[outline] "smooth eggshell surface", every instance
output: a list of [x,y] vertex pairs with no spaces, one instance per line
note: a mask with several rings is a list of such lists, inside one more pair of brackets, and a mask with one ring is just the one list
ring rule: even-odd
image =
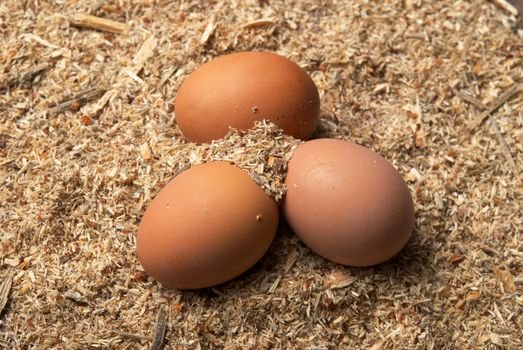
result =
[[398,253],[406,244],[412,232],[414,224],[414,212],[412,199],[408,188],[402,177],[389,162],[377,154],[361,146],[346,141],[331,139],[319,139],[300,144],[289,163],[286,181],[287,193],[283,203],[283,212],[291,228],[312,250],[331,261],[350,266],[370,266],[386,261]]
[[188,140],[201,143],[222,138],[228,133],[230,127],[245,131],[253,127],[255,121],[266,119],[273,122],[288,134],[296,138],[307,139],[314,130],[319,119],[320,100],[317,88],[307,73],[295,63],[284,57],[268,52],[240,52],[219,57],[203,65],[190,74],[183,82],[176,95],[175,108],[176,120],[181,131]]
[[212,162],[193,167],[183,172],[166,185],[150,203],[140,223],[137,238],[137,249],[138,257],[147,273],[167,287],[181,289],[192,289],[213,286],[234,278],[254,265],[264,254],[269,247],[275,236],[279,216],[277,204],[260,189],[246,172],[227,162]]

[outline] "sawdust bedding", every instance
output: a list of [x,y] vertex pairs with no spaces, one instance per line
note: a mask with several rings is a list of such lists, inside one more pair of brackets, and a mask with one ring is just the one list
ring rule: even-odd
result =
[[[514,14],[487,1],[386,1],[377,6],[368,1],[266,1],[201,3],[197,1],[31,1],[3,0],[0,4],[0,276],[0,349],[136,349],[140,348],[193,349],[410,349],[523,349],[523,244],[522,235],[523,93],[523,40],[510,28],[516,21]],[[282,222],[277,238],[265,257],[252,269],[235,280],[206,290],[184,292],[164,289],[143,272],[134,251],[136,228],[146,205],[169,179],[187,166],[210,155],[219,155],[229,143],[201,149],[181,138],[173,113],[176,91],[184,77],[202,63],[218,55],[239,50],[271,50],[291,58],[306,69],[319,87],[322,101],[322,120],[315,137],[326,136],[351,140],[375,150],[391,161],[407,180],[416,203],[416,231],[406,248],[392,261],[367,269],[341,267],[312,254]],[[278,152],[286,153],[293,144],[282,141]],[[116,22],[93,22],[85,13]],[[277,131],[269,129],[257,132],[270,135]]]

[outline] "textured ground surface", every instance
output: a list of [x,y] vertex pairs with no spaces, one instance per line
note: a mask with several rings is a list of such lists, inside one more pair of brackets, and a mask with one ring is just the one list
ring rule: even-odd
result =
[[[370,1],[264,1],[215,2],[205,6],[196,1],[34,1],[4,0],[0,2],[0,279],[0,307],[7,294],[7,304],[0,317],[0,349],[149,348],[155,335],[157,314],[166,315],[166,349],[340,349],[523,349],[523,241],[522,236],[523,96],[519,89],[523,76],[523,41],[510,28],[517,19],[489,2],[390,0],[374,6]],[[296,239],[283,222],[271,250],[251,271],[228,283],[208,290],[184,292],[163,289],[143,273],[134,253],[136,227],[150,198],[187,162],[187,155],[195,148],[180,136],[173,113],[176,91],[184,77],[203,62],[223,53],[250,49],[275,51],[303,65],[319,87],[322,101],[322,122],[316,135],[348,139],[375,150],[392,162],[408,181],[416,204],[416,232],[404,251],[390,262],[368,269],[344,268],[314,255]],[[82,11],[127,24],[127,32],[116,34],[69,26],[69,17]],[[481,125],[482,109],[501,105]],[[80,93],[79,97],[58,114],[56,106]]]

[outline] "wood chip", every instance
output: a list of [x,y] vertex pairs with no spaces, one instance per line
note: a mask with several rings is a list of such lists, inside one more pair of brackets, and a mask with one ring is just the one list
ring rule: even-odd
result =
[[144,160],[150,160],[151,158],[151,152],[148,143],[143,143],[145,144],[140,145],[139,150],[140,148],[140,152]]
[[492,267],[492,269],[498,278],[503,284],[506,290],[510,292],[514,293],[517,289],[514,283],[513,278],[511,274],[508,270],[504,269],[503,270],[497,267]]
[[411,168],[408,174],[405,175],[405,180],[409,182],[422,182],[423,180],[423,175],[415,168]]
[[133,59],[134,66],[129,70],[135,74],[139,73],[143,67],[145,63],[153,54],[157,46],[158,42],[157,38],[152,34],[148,39],[144,41],[140,48],[135,55]]
[[254,28],[258,28],[272,25],[276,22],[272,19],[260,19],[252,21],[243,24],[241,27],[243,29]]
[[118,22],[104,18],[94,16],[82,13],[77,13],[72,16],[70,20],[70,24],[77,27],[93,29],[119,34],[123,33],[127,28],[126,24]]
[[50,109],[49,112],[52,116],[70,110],[77,110],[84,105],[97,99],[101,97],[106,91],[106,89],[100,88],[91,88],[80,92],[71,98],[66,100],[62,102],[57,106]]
[[1,281],[0,286],[0,315],[2,315],[4,309],[8,301],[12,285],[12,278],[10,277],[6,277]]
[[158,88],[159,88],[164,85],[177,70],[178,68],[178,66],[174,65],[166,71],[163,75],[157,87]]
[[4,264],[9,266],[16,267],[19,265],[21,260],[17,257],[13,257],[15,258],[4,258],[3,261]]
[[200,44],[203,44],[207,43],[207,42],[213,33],[216,27],[215,21],[215,17],[216,16],[212,15],[200,39]]
[[491,2],[501,9],[505,10],[512,14],[512,15],[516,16],[518,15],[518,11],[516,7],[515,7],[510,3],[505,0],[488,0]]
[[153,343],[151,345],[150,350],[162,350],[165,344],[166,326],[166,317],[165,313],[161,308],[157,314],[155,326],[155,331]]
[[89,304],[86,298],[81,294],[77,291],[73,290],[69,290],[65,292],[63,296],[68,299],[69,299],[81,305],[87,305]]
[[481,296],[481,292],[478,290],[474,290],[476,291],[472,291],[467,295],[466,300],[468,302],[476,300]]
[[455,264],[456,264],[462,261],[466,258],[466,256],[462,254],[454,254],[450,256],[449,261],[450,263]]
[[115,98],[118,93],[119,92],[115,89],[111,89],[106,91],[98,101],[91,107],[93,108],[89,108],[85,107],[88,109],[87,112],[89,114],[96,114],[100,112],[106,105],[109,101]]
[[379,94],[384,92],[387,93],[389,92],[389,84],[387,83],[377,84],[373,91],[374,94]]
[[354,277],[349,275],[345,272],[341,271],[334,271],[329,274],[324,282],[324,285],[329,289],[339,289],[347,287],[354,283],[355,279]]
[[279,274],[276,279],[268,290],[267,293],[271,294],[275,292],[282,278],[281,274],[280,276]]
[[142,79],[138,76],[132,71],[124,68],[122,71],[124,73],[128,75],[128,76],[139,84],[143,85],[145,83],[143,79]]
[[92,7],[90,11],[91,13],[95,13],[103,7],[103,5],[108,1],[106,0],[99,0],[95,2],[95,3]]
[[490,340],[492,344],[494,344],[498,346],[503,346],[503,341],[502,343],[501,336],[499,334],[491,332],[489,335]]
[[219,340],[216,336],[209,332],[204,332],[203,334],[205,338],[209,340],[213,345],[218,347],[219,346],[223,345],[222,341]]

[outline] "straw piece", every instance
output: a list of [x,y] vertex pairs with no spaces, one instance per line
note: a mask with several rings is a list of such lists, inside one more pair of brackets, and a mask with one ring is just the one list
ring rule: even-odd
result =
[[77,13],[72,16],[70,20],[70,24],[77,27],[84,28],[92,29],[119,34],[123,33],[127,29],[127,25],[123,23],[118,22],[104,18],[94,16],[82,13]]
[[155,326],[155,332],[154,339],[151,345],[150,350],[162,350],[165,344],[166,324],[166,319],[165,312],[161,309],[157,312],[157,316]]

